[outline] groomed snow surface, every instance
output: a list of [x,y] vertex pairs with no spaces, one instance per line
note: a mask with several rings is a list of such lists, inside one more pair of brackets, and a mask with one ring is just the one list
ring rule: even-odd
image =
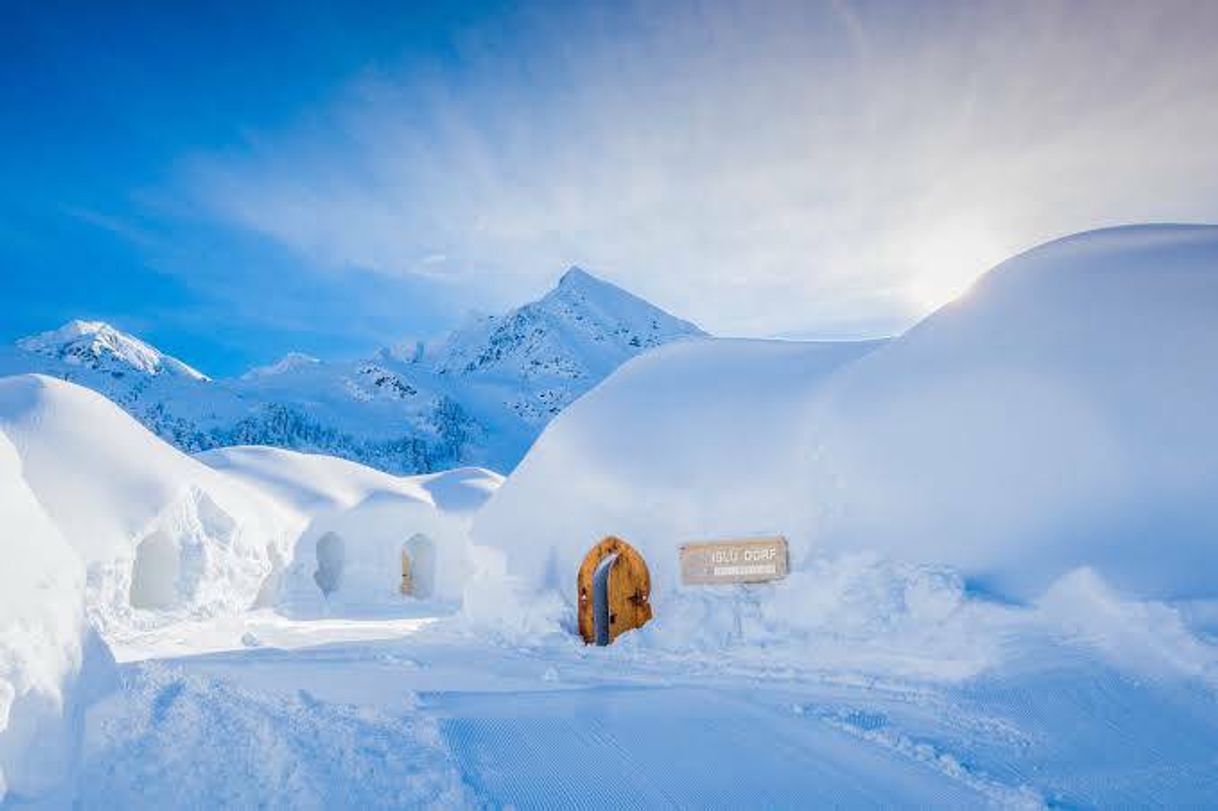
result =
[[[1218,786],[1218,434],[1218,227],[1147,226],[1088,233],[1045,245],[998,266],[961,299],[890,342],[828,344],[701,339],[672,343],[633,359],[554,420],[508,481],[478,468],[403,479],[336,459],[247,446],[188,457],[162,443],[98,394],[38,375],[0,379],[0,521],[7,564],[0,568],[0,797],[13,807],[162,807],[1207,807]],[[587,550],[607,533],[627,538],[649,564],[655,620],[606,648],[585,647],[574,634],[574,575]],[[675,550],[684,541],[778,533],[790,539],[792,572],[783,582],[748,588],[681,586]],[[404,559],[414,595],[402,595]]]

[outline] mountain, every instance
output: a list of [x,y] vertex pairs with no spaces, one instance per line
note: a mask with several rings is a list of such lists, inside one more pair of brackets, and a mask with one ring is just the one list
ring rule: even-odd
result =
[[130,371],[154,377],[163,374],[195,380],[206,380],[206,376],[186,364],[103,322],[74,320],[58,329],[21,339],[17,344],[20,349],[74,366],[107,373],[119,378]]
[[330,362],[295,353],[236,378],[214,379],[101,321],[75,321],[0,350],[0,374],[39,373],[75,382],[104,394],[158,435],[188,453],[234,445],[264,445],[334,455],[395,473],[419,473],[472,464],[509,471],[552,417],[628,359],[644,351],[678,339],[705,335],[700,329],[581,269],[571,268],[547,295],[503,315],[477,317],[442,338],[403,349],[387,347],[362,360]]

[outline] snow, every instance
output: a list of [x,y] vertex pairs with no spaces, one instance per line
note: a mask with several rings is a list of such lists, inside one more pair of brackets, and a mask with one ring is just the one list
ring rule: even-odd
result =
[[146,343],[103,322],[72,320],[60,328],[22,339],[17,345],[25,351],[54,358],[71,365],[109,372],[121,372],[124,368],[152,376],[166,374],[197,380],[207,380],[206,376],[179,360],[163,353]]
[[[599,380],[640,351],[679,339],[704,335],[695,325],[674,317],[639,298],[574,266],[561,277],[556,288],[539,300],[503,315],[478,318],[442,339],[423,347],[423,361],[433,363],[440,373],[502,377],[512,380],[546,380],[559,387],[567,380]],[[521,414],[527,419],[535,418],[530,414]]]
[[[1148,226],[1086,233],[1043,246],[998,266],[965,296],[899,337],[882,344],[788,344],[714,340],[671,345],[631,361],[554,421],[477,520],[473,537],[502,555],[483,577],[518,581],[511,588],[529,603],[538,591],[559,595],[570,612],[577,566],[589,547],[607,534],[620,535],[641,551],[651,570],[656,628],[641,635],[678,644],[706,626],[697,618],[733,598],[720,590],[683,589],[677,581],[677,546],[685,541],[783,533],[790,541],[794,576],[758,594],[761,629],[788,639],[821,614],[820,596],[846,572],[848,593],[863,589],[857,616],[833,618],[827,628],[869,624],[929,605],[963,604],[965,591],[1028,602],[1079,567],[1088,567],[1120,593],[1147,599],[1215,596],[1212,572],[1218,562],[1218,435],[1210,415],[1218,412],[1218,227]],[[881,577],[849,563],[860,555],[891,574]],[[921,596],[908,594],[911,575]]]
[[0,430],[9,438],[21,459],[23,478],[61,534],[87,568],[87,604],[93,618],[104,631],[185,616],[244,610],[252,605],[275,560],[286,558],[294,533],[292,517],[268,499],[183,454],[158,439],[112,403],[88,389],[41,375],[0,378]]
[[[188,807],[199,796],[227,798],[240,805],[326,806],[345,793],[362,807],[733,806],[802,807],[821,798],[844,807],[920,806],[978,808],[1204,806],[1218,787],[1212,762],[1218,751],[1218,718],[1212,685],[1104,650],[1099,641],[1124,632],[1123,618],[1158,608],[1101,596],[1101,615],[1114,610],[1123,619],[1080,638],[1068,627],[1016,611],[991,628],[1007,651],[1003,664],[954,683],[885,671],[818,668],[778,650],[752,645],[706,651],[662,651],[627,643],[629,634],[608,648],[587,647],[562,632],[513,645],[469,633],[456,616],[408,626],[400,620],[289,620],[256,612],[243,622],[264,644],[241,645],[238,626],[161,628],[141,642],[145,654],[124,666],[125,691],[106,698],[90,713],[78,791],[88,807],[132,807],[156,798],[159,807]],[[1074,599],[1098,599],[1081,577],[1063,587]]]
[[466,789],[440,743],[434,720],[414,715],[409,704],[375,709],[324,703],[303,689],[284,697],[153,666],[137,669],[135,684],[122,698],[95,712],[82,784],[88,787],[88,804],[108,808],[264,807],[299,808],[338,808],[467,807]]
[[[641,551],[650,569],[655,607],[662,615],[665,601],[678,590],[677,544],[707,538],[790,533],[802,526],[807,501],[790,487],[803,473],[804,460],[791,453],[791,427],[799,424],[815,390],[831,372],[878,348],[879,342],[817,343],[709,339],[664,346],[625,365],[607,381],[558,417],[475,521],[474,541],[502,553],[502,571],[523,582],[526,594],[555,589],[569,604],[574,602],[575,573],[586,552],[605,535],[621,536]],[[801,562],[800,538],[792,538],[795,562]]]
[[[9,439],[0,430],[0,526],[4,540],[5,560],[0,569],[0,798],[30,796],[48,790],[71,773],[81,721],[80,714],[93,689],[104,679],[108,664],[102,647],[91,638],[84,619],[84,569],[23,480],[20,460]],[[86,655],[90,660],[89,673],[84,672]]]
[[1215,580],[1207,574],[1218,565],[1218,434],[1211,415],[1218,413],[1218,226],[1144,226],[1090,232],[1050,243],[1005,262],[981,279],[967,295],[838,375],[809,408],[797,441],[807,472],[791,490],[806,494],[813,511],[805,523],[807,546],[827,553],[863,549],[902,559],[951,565],[979,588],[1018,599],[1033,598],[1068,571],[1087,565],[1123,592],[1166,598],[1215,595]]
[[[708,339],[663,342],[623,366],[555,418],[508,480],[479,467],[399,477],[345,460],[266,447],[230,447],[188,457],[152,436],[114,405],[76,385],[34,375],[0,379],[0,536],[8,555],[0,573],[0,785],[13,805],[40,807],[644,807],[1207,807],[1218,792],[1218,597],[1213,586],[1218,385],[1218,228],[1158,226],[1093,232],[1046,245],[1004,263],[958,302],[890,342],[810,343]],[[624,536],[649,562],[655,620],[606,647],[584,646],[573,630],[574,574],[587,549],[608,533]],[[783,581],[751,587],[682,587],[675,548],[688,540],[781,533],[790,539],[792,571]],[[418,563],[434,555],[429,596],[398,593],[403,549]],[[563,301],[614,300],[578,271],[558,285]],[[487,367],[516,373],[531,344],[507,341]],[[122,679],[113,685],[111,658],[86,621],[104,630]],[[538,375],[566,374],[563,362]]]
[[454,512],[471,512],[477,509],[503,481],[503,477],[491,471],[479,468],[458,468],[438,473],[407,477],[395,476],[345,459],[260,446],[236,446],[199,453],[195,458],[207,465],[249,485],[265,491],[285,506],[305,515],[327,510],[348,509],[377,495],[397,495]]
[[245,373],[241,378],[249,380],[291,372],[296,369],[305,368],[323,362],[319,359],[301,352],[290,352],[274,363],[254,368]]
[[296,517],[301,528],[276,583],[266,585],[258,604],[275,605],[297,617],[401,610],[402,554],[407,553],[413,562],[417,597],[450,605],[459,602],[469,571],[468,529],[472,515],[503,481],[499,475],[480,468],[465,468],[414,477],[397,477],[343,459],[261,447],[238,447],[205,452],[198,459],[272,499]]
[[628,358],[662,343],[703,335],[699,329],[582,270],[571,269],[548,295],[503,314],[473,319],[463,327],[404,353],[387,347],[357,360],[322,361],[297,352],[236,378],[212,380],[132,336],[101,322],[73,321],[59,329],[19,341],[15,347],[0,347],[0,374],[41,373],[76,382],[106,395],[156,434],[185,452],[254,444],[336,455],[396,473],[425,473],[474,463],[504,471],[513,469],[545,423]]

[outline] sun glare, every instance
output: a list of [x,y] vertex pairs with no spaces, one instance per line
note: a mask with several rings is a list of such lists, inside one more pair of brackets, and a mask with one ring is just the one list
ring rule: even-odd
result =
[[908,253],[911,270],[911,280],[905,288],[910,305],[923,313],[928,313],[956,299],[967,292],[973,282],[998,263],[1008,253],[988,229],[976,223],[952,222],[929,230],[915,238]]

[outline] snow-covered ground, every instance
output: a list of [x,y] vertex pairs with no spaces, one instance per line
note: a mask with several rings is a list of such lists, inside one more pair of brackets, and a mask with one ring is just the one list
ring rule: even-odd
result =
[[[161,441],[96,393],[42,376],[0,378],[0,517],[9,564],[0,577],[0,804],[40,808],[355,807],[1210,807],[1218,793],[1218,585],[1218,428],[1218,227],[1155,226],[1094,232],[1051,243],[1004,263],[959,301],[888,343],[846,344],[705,340],[670,344],[630,361],[554,420],[509,479],[475,468],[397,478],[344,460],[254,446],[188,456]],[[650,567],[652,621],[604,648],[585,646],[575,633],[576,572],[587,550],[608,533],[626,537]],[[675,550],[686,540],[780,532],[790,538],[791,574],[779,582],[744,588],[683,586]]]
[[1218,790],[1218,712],[1211,683],[1162,670],[1130,670],[1107,659],[1081,636],[1027,633],[1003,641],[1010,649],[1005,665],[958,682],[810,668],[788,659],[774,659],[745,640],[714,653],[658,654],[630,644],[590,649],[562,634],[517,645],[470,633],[456,617],[419,620],[300,621],[255,614],[239,626],[190,629],[205,652],[189,654],[171,629],[122,649],[124,686],[91,711],[77,798],[84,808],[198,807],[201,799],[223,807],[809,807],[1203,807]]

